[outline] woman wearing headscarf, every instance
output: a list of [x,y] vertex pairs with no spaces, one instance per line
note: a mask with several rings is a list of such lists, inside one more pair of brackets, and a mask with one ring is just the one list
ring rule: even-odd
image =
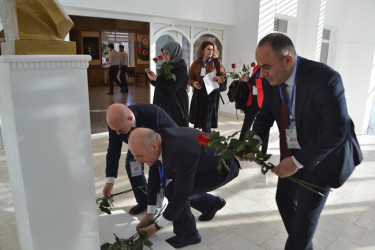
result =
[[164,45],[161,51],[164,57],[165,61],[164,63],[171,66],[171,74],[175,74],[175,79],[169,79],[164,75],[155,76],[154,72],[148,72],[147,75],[151,81],[151,84],[155,87],[153,103],[163,108],[180,127],[188,127],[188,102],[187,85],[188,81],[187,74],[187,66],[185,61],[182,57],[182,50],[180,44],[176,42],[169,42]]
[[[194,88],[190,108],[190,113],[189,117],[190,123],[194,124],[194,128],[201,128],[203,132],[210,133],[212,128],[218,128],[218,111],[220,92],[217,88],[208,95],[203,80],[204,76],[213,71],[217,73],[217,75],[213,77],[213,81],[217,81],[220,86],[225,80],[225,71],[224,67],[218,58],[219,54],[216,46],[217,45],[210,41],[203,41],[196,50],[196,59],[191,66],[189,72],[189,85]],[[219,73],[217,69],[221,69]]]

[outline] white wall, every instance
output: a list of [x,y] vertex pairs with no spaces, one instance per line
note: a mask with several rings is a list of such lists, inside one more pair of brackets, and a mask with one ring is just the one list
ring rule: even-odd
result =
[[[227,29],[224,42],[225,46],[225,58],[224,64],[227,72],[232,71],[231,64],[236,62],[237,66],[236,72],[242,69],[242,64],[250,64],[251,62],[255,62],[255,49],[257,44],[259,15],[259,0],[237,0],[236,2],[236,17],[235,19],[236,25]],[[220,101],[220,111],[228,113],[235,113],[234,103],[229,103],[229,101],[226,92],[222,92],[222,96],[226,105],[223,105]],[[232,80],[233,79],[228,79],[228,87]]]
[[113,11],[119,13],[125,19],[133,14],[140,15],[151,18],[158,17],[164,17],[201,22],[208,22],[221,24],[234,25],[235,16],[234,7],[235,3],[233,1],[223,0],[196,0],[182,1],[160,0],[157,1],[153,0],[136,1],[132,0],[110,0],[112,1],[94,0],[87,1],[81,0],[59,0],[60,4],[66,9],[73,7],[82,9],[82,11],[91,9],[98,10],[103,13]]
[[327,7],[326,24],[335,27],[335,43],[334,45],[335,51],[330,51],[329,57],[333,57],[332,65],[342,76],[346,92],[346,96],[349,113],[355,123],[357,132],[365,132],[369,122],[370,111],[374,93],[368,95],[375,85],[373,73],[375,42],[375,34],[373,31],[373,25],[375,22],[375,17],[374,13],[375,7],[375,1],[361,0],[352,1],[332,0],[328,0]]

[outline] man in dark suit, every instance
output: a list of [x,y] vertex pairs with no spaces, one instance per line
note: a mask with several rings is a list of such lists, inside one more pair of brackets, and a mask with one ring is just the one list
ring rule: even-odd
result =
[[[103,194],[106,198],[110,196],[114,185],[115,178],[117,178],[119,161],[121,154],[121,150],[123,142],[127,143],[129,135],[131,130],[138,127],[146,127],[155,130],[167,127],[177,127],[177,125],[163,109],[153,104],[143,104],[131,105],[128,107],[123,104],[111,104],[107,111],[107,119],[109,136],[109,140],[106,158],[106,183],[103,189]],[[134,193],[137,205],[131,208],[129,212],[130,214],[135,215],[144,211],[147,207],[147,193],[146,188],[147,184],[143,170],[143,164],[138,164],[134,158],[130,151],[127,152],[125,168],[133,190],[140,186],[145,186],[141,189],[134,190]]]
[[[201,239],[196,227],[196,222],[190,208],[190,203],[194,202],[197,207],[209,209],[217,201],[207,199],[207,192],[217,189],[235,178],[238,174],[240,166],[236,159],[227,162],[230,172],[223,170],[220,172],[217,170],[218,160],[213,150],[206,150],[205,147],[198,144],[197,138],[201,131],[187,127],[180,127],[178,128],[166,128],[161,130],[157,133],[149,129],[141,128],[133,131],[129,138],[129,149],[136,158],[138,162],[144,162],[150,165],[154,165],[150,170],[149,174],[148,213],[144,218],[136,227],[139,228],[147,225],[148,222],[153,219],[155,209],[151,209],[156,205],[156,193],[161,190],[160,185],[163,184],[163,178],[170,180],[165,188],[165,195],[169,202],[162,215],[157,222],[141,230],[146,232],[150,237],[163,227],[173,221],[173,230],[176,235],[166,240],[171,245],[176,248],[180,248],[189,245],[199,243]],[[194,201],[191,201],[190,197],[194,197]],[[156,162],[160,162],[158,167]]]
[[[281,162],[271,171],[279,177],[276,196],[277,205],[288,234],[285,249],[290,250],[313,249],[312,241],[320,215],[331,187],[336,188],[342,185],[362,159],[361,151],[354,130],[354,125],[348,114],[347,110],[343,84],[340,75],[331,68],[324,64],[308,60],[297,56],[292,42],[287,36],[277,33],[266,35],[259,43],[256,50],[256,60],[261,69],[261,77],[265,77],[269,83],[264,85],[264,101],[253,127],[257,135],[262,139],[266,136],[274,121],[276,121],[280,131],[280,142]],[[305,181],[327,188],[322,197],[286,179],[289,176],[293,176]],[[286,94],[283,90],[286,85]]]

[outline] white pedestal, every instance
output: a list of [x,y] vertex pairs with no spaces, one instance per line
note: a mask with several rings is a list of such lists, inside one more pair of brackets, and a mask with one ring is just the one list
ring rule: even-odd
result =
[[23,56],[0,56],[0,110],[2,126],[2,137],[7,158],[10,182],[13,196],[20,242],[22,250],[91,250],[100,249],[92,156],[91,136],[88,95],[87,69],[91,56]]
[[[101,245],[107,242],[113,244],[115,240],[114,234],[120,238],[128,238],[136,233],[136,226],[139,222],[135,220],[130,215],[121,210],[114,210],[111,215],[103,214],[98,217],[100,238],[100,243]],[[171,250],[175,249],[156,234],[152,237],[148,239],[153,243],[152,248],[154,250]],[[148,249],[145,246],[144,249]]]

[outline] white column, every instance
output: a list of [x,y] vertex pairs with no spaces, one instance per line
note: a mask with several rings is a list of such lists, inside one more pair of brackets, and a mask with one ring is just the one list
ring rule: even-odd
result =
[[2,133],[14,203],[20,243],[23,250],[87,250],[100,249],[96,206],[89,112],[87,73],[88,62],[91,60],[90,56],[29,55],[27,56],[0,56],[0,110],[2,125]]

